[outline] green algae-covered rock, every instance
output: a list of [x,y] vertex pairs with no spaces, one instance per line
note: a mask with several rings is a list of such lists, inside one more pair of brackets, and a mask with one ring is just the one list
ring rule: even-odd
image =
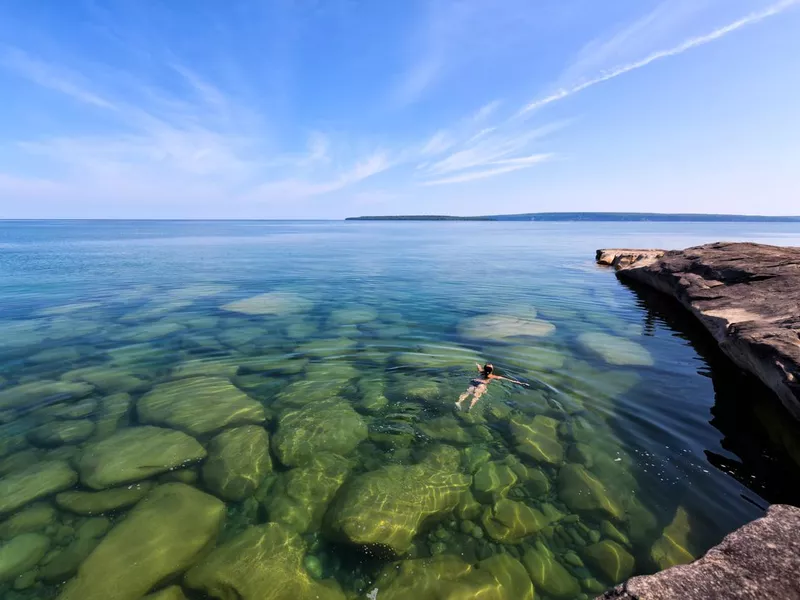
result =
[[185,431],[195,436],[209,433],[230,426],[264,423],[265,413],[263,406],[239,390],[226,379],[211,377],[197,377],[168,382],[159,385],[137,401],[137,411],[141,422],[171,427]]
[[297,600],[301,599],[328,600],[344,600],[345,596],[335,583],[329,584],[315,581],[304,568],[305,545],[297,534],[277,522],[251,527],[238,536],[215,549],[187,572],[183,582],[187,588],[199,590],[212,598],[223,600]]
[[339,492],[328,511],[326,519],[329,531],[337,538],[358,545],[384,547],[400,555],[408,551],[415,536],[427,519],[449,513],[454,510],[470,484],[470,478],[459,471],[459,452],[452,447],[438,447],[419,464],[411,466],[389,465],[350,479]]
[[50,448],[68,444],[78,444],[88,439],[94,433],[95,425],[93,421],[85,419],[77,419],[79,420],[55,421],[43,424],[28,432],[27,438],[33,444],[40,447]]
[[68,582],[59,596],[59,600],[129,600],[141,598],[156,584],[179,574],[196,561],[199,557],[216,539],[225,515],[225,506],[220,500],[186,485],[178,483],[170,483],[158,487],[136,506],[120,524],[116,525],[80,566],[77,576]]
[[117,393],[106,397],[101,400],[96,417],[96,425],[93,439],[97,441],[102,440],[112,435],[120,428],[128,424],[131,410],[132,400],[129,394],[125,393]]
[[318,453],[331,453],[346,456],[363,440],[367,437],[367,427],[361,416],[346,402],[337,399],[319,402],[297,409],[285,411],[280,417],[277,430],[272,439],[272,447],[281,463],[287,466],[300,466],[308,462]]
[[376,310],[367,306],[349,306],[348,308],[333,310],[328,319],[328,324],[333,327],[345,325],[355,325],[367,323],[375,320],[379,317]]
[[70,371],[62,375],[61,379],[67,381],[82,381],[87,382],[95,386],[100,391],[105,393],[128,392],[139,390],[147,386],[147,382],[131,373],[111,365],[105,366],[95,366],[82,368]]
[[56,516],[56,512],[49,504],[41,503],[29,507],[14,514],[0,524],[0,539],[9,539],[21,534],[27,533],[38,532],[44,529],[55,522]]
[[560,498],[572,511],[586,514],[592,516],[604,517],[619,521],[624,515],[623,509],[619,502],[614,498],[600,481],[595,476],[582,466],[570,463],[563,466],[559,472],[558,479],[558,493]]
[[556,371],[562,368],[567,358],[563,350],[539,345],[532,346],[512,346],[504,350],[503,366],[515,371],[534,376],[550,371]]
[[472,371],[476,362],[480,362],[481,358],[472,350],[462,347],[448,345],[444,346],[429,344],[424,344],[409,351],[401,352],[394,356],[394,361],[401,366],[426,369],[440,369],[459,368]]
[[61,508],[70,512],[82,515],[98,515],[134,505],[147,495],[153,487],[154,483],[145,481],[96,492],[82,491],[69,491],[56,494],[55,503]]
[[37,411],[35,415],[39,418],[47,420],[52,419],[66,420],[79,419],[83,419],[94,413],[98,406],[97,400],[90,398],[71,403],[58,403]]
[[578,342],[587,350],[597,355],[610,365],[650,366],[654,364],[653,358],[645,348],[632,340],[600,332],[586,332],[578,336]]
[[466,461],[468,472],[473,473],[473,474],[483,465],[491,460],[491,453],[485,448],[477,446],[470,446],[464,450],[464,454]]
[[211,360],[207,359],[194,359],[182,361],[174,366],[170,374],[171,378],[177,379],[204,376],[208,376],[229,378],[233,378],[239,370],[239,361],[234,357],[223,358]]
[[[39,449],[27,447],[27,449],[12,453],[0,459],[0,476],[4,476],[10,473],[26,469],[42,461],[44,453]],[[24,439],[20,440],[23,447],[28,446]]]
[[345,357],[353,353],[357,343],[356,341],[345,337],[340,338],[320,339],[304,343],[298,346],[295,351],[298,355],[316,358],[325,358],[327,362],[319,363],[315,363],[317,369],[336,368],[337,362],[330,359]]
[[623,533],[613,524],[607,520],[602,520],[600,530],[603,536],[619,543],[624,546],[630,547],[631,543],[628,537]]
[[176,585],[173,585],[143,597],[143,600],[186,600],[186,597],[181,587]]
[[557,427],[559,423],[554,419],[540,415],[538,415],[531,420],[522,415],[515,415],[510,422],[510,426],[512,437],[517,453],[530,458],[537,462],[558,466],[564,462],[564,449],[558,439]]
[[687,511],[681,506],[677,510],[673,520],[663,531],[661,536],[653,545],[650,552],[651,559],[661,570],[677,565],[692,562],[695,558],[689,549],[690,524]]
[[387,406],[389,402],[385,395],[385,386],[382,381],[376,380],[363,379],[358,383],[359,399],[357,403],[357,407],[368,413],[373,414],[380,412]]
[[456,444],[467,444],[472,441],[470,435],[460,424],[458,420],[451,416],[443,416],[423,422],[419,425],[419,429],[426,435],[432,439],[438,441]]
[[548,336],[555,332],[555,326],[550,322],[530,317],[520,317],[502,314],[490,314],[477,316],[466,319],[459,324],[458,331],[461,336],[472,339],[505,342],[512,342],[521,338],[532,337],[536,338]]
[[507,495],[509,489],[517,482],[518,478],[511,468],[506,465],[494,461],[482,465],[473,476],[473,480],[472,487],[474,495],[479,501],[486,503],[490,503]]
[[0,583],[9,581],[32,568],[44,557],[50,546],[50,539],[42,534],[34,533],[26,533],[17,536],[0,546]]
[[210,491],[224,500],[239,501],[252,494],[261,482],[272,470],[272,462],[269,452],[269,436],[262,426],[248,425],[223,431],[211,440],[208,450],[208,458],[202,467],[203,480]]
[[321,454],[314,457],[305,465],[281,474],[265,500],[264,504],[269,520],[280,523],[293,531],[301,534],[313,529],[319,529],[324,514],[330,501],[345,480],[350,470],[350,463],[341,457],[333,454]]
[[584,558],[587,562],[604,575],[605,579],[615,584],[627,579],[631,576],[634,570],[635,562],[634,557],[618,544],[610,540],[604,540],[586,548],[583,552]]
[[476,500],[471,491],[467,490],[462,496],[455,510],[455,514],[461,519],[467,519],[469,520],[478,518],[483,510],[483,505]]
[[523,566],[514,558],[507,554],[496,555],[480,561],[475,568],[457,556],[445,554],[428,559],[414,559],[388,565],[379,576],[372,588],[378,592],[377,597],[383,600],[405,600],[411,598],[418,600],[470,600],[474,599],[489,600],[533,600],[535,596],[533,586]]
[[537,541],[534,547],[528,547],[521,559],[536,588],[539,592],[556,599],[572,599],[580,593],[581,589],[578,582],[556,558],[554,554],[541,541]]
[[488,507],[484,510],[481,521],[484,528],[489,536],[494,540],[501,543],[514,544],[522,542],[525,538],[540,531],[548,522],[547,518],[539,511],[526,505],[522,502],[506,499],[500,499],[492,507]]
[[200,461],[206,457],[206,451],[195,439],[179,431],[148,426],[142,426],[122,430],[106,439],[89,445],[85,448],[78,463],[81,482],[91,488],[99,490],[145,479],[154,475]]
[[99,543],[103,535],[110,529],[111,525],[109,520],[101,517],[87,520],[79,529],[76,536],[66,547],[59,550],[53,555],[44,560],[39,570],[39,577],[48,583],[62,583],[76,573],[80,565]]
[[0,479],[0,515],[12,512],[34,500],[62,491],[71,487],[77,482],[77,475],[66,461],[47,461],[32,466],[24,470],[10,474]]
[[23,384],[0,390],[0,411],[9,409],[26,408],[57,397],[59,401],[77,400],[90,394],[94,390],[93,386],[87,383],[77,382],[40,380]]
[[310,300],[291,292],[268,292],[226,304],[222,306],[222,310],[248,315],[283,316],[306,312],[312,308],[313,304]]
[[181,324],[166,322],[157,322],[131,327],[127,327],[110,337],[115,341],[134,342],[145,342],[168,336],[181,331],[185,329]]

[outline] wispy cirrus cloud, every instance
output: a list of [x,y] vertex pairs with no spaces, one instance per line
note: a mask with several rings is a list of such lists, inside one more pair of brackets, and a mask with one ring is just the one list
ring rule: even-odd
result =
[[718,28],[706,34],[689,38],[674,46],[653,52],[642,58],[626,64],[614,67],[595,76],[566,87],[561,88],[550,94],[533,101],[522,108],[519,114],[523,115],[542,108],[548,105],[574,95],[593,86],[606,82],[664,59],[676,56],[698,47],[711,43],[739,30],[778,15],[799,4],[800,0],[782,0],[762,10],[753,12],[724,26]]

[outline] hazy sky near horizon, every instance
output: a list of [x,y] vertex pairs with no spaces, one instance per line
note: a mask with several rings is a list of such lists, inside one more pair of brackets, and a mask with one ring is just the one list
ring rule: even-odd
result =
[[360,0],[39,0],[0,0],[0,90],[0,218],[333,218],[364,214],[487,214],[550,211],[630,211],[800,214],[800,0],[438,0],[391,2]]

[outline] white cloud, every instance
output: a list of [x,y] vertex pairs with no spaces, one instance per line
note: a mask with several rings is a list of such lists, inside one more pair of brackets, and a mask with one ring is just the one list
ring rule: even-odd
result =
[[501,104],[501,101],[495,100],[486,104],[479,109],[472,115],[471,120],[475,122],[479,122],[483,121],[493,114],[498,109]]
[[549,95],[529,103],[520,111],[520,115],[531,112],[580,92],[586,89],[649,65],[659,60],[675,56],[700,46],[710,43],[738,30],[777,15],[800,3],[800,0],[783,0],[763,10],[750,13],[744,17],[704,35],[691,38],[673,47],[652,53],[644,58],[612,69],[598,76],[571,86],[560,89]]
[[462,183],[496,176],[523,169],[529,168],[536,164],[549,160],[553,156],[548,154],[543,154],[522,159],[516,159],[504,161],[499,161],[494,164],[507,164],[505,166],[484,170],[468,172],[460,175],[423,182],[422,185],[427,186]]

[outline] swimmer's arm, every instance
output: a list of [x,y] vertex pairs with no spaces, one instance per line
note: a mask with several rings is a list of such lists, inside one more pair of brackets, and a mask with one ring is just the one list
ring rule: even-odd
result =
[[509,382],[527,387],[529,387],[530,386],[526,383],[522,382],[516,380],[501,376],[494,376],[494,378],[504,380]]
[[480,372],[482,372],[482,367],[479,363],[475,363],[477,367],[477,370]]

